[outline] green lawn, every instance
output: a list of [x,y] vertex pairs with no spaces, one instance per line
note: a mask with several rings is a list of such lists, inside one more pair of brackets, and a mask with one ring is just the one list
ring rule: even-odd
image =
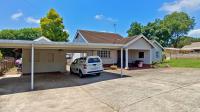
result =
[[185,67],[196,68],[200,68],[200,59],[172,59],[168,61],[163,62],[165,63],[160,64],[161,67],[168,65],[167,64],[171,67]]

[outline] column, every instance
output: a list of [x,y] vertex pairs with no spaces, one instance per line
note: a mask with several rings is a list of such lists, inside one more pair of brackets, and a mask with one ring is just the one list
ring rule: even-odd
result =
[[121,48],[121,77],[123,77],[123,48]]
[[128,57],[128,49],[125,49],[126,59],[126,64],[125,69],[128,70],[129,69],[128,60],[129,60]]
[[34,88],[34,45],[32,43],[31,52],[31,90],[35,89]]

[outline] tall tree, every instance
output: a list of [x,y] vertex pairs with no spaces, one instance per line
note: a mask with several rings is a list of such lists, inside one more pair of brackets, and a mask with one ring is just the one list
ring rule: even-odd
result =
[[142,32],[142,27],[143,27],[140,23],[136,22],[133,22],[131,25],[129,30],[127,31],[128,35],[128,36],[132,36],[141,34]]
[[193,29],[193,28],[195,24],[195,20],[194,18],[189,16],[187,13],[183,12],[175,12],[171,14],[165,16],[163,20],[163,25],[167,28],[168,28],[170,32],[172,37],[171,36],[171,41],[174,47],[177,47],[178,43],[179,42],[181,37],[185,35],[192,29]]
[[53,41],[68,41],[69,34],[64,30],[64,27],[63,20],[60,16],[54,9],[50,9],[46,16],[47,17],[41,18],[40,23],[42,31],[42,35],[48,38]]
[[157,19],[153,22],[150,22],[145,26],[144,27],[142,30],[143,35],[145,35],[148,39],[152,40],[156,40],[157,41],[163,46],[167,46],[169,45],[170,35],[170,34],[167,28],[161,25],[162,21],[163,20]]
[[171,14],[165,16],[164,19],[156,19],[155,21],[151,22],[150,22],[146,25],[142,27],[138,27],[138,26],[142,26],[140,23],[136,22],[133,23],[130,28],[127,32],[129,36],[132,36],[138,33],[135,32],[140,32],[144,35],[149,39],[153,39],[157,41],[162,45],[166,47],[171,46],[178,47],[178,44],[180,40],[180,38],[187,34],[189,30],[190,30],[194,27],[195,23],[195,19],[191,17],[186,13],[182,12],[175,12]]

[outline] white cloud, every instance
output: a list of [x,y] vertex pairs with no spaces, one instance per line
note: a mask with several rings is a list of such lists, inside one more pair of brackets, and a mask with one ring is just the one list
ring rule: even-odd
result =
[[166,13],[171,13],[176,11],[180,12],[178,11],[195,11],[200,9],[200,0],[175,0],[174,2],[166,3],[165,2],[159,10],[164,11],[168,12]]
[[117,22],[117,20],[110,17],[107,17],[101,14],[97,14],[99,15],[95,15],[94,19],[95,17],[95,20],[101,21],[105,21],[108,22],[113,23]]
[[32,17],[28,17],[27,19],[26,17],[26,22],[28,23],[32,23],[39,24],[40,23],[40,19],[36,19]]
[[16,12],[18,13],[13,13],[15,14],[11,15],[11,19],[13,20],[17,20],[24,15],[23,14],[22,12]]
[[200,37],[200,29],[193,29],[195,30],[191,30],[188,34],[188,36],[195,37]]
[[94,18],[97,20],[101,20],[105,18],[104,15],[96,15]]

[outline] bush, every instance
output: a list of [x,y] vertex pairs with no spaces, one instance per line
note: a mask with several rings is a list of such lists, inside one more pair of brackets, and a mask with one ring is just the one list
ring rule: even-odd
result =
[[3,58],[3,55],[0,50],[0,62]]

